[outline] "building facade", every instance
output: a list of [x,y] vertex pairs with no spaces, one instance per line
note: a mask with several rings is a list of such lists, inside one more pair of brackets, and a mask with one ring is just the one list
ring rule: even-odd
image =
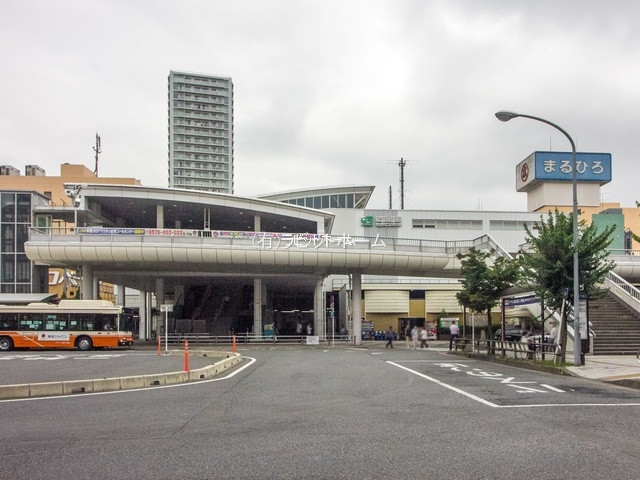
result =
[[[79,220],[87,221],[86,215],[73,204],[74,199],[70,195],[70,186],[88,182],[103,184],[122,185],[140,185],[140,181],[134,178],[118,177],[98,177],[84,165],[64,163],[60,166],[60,176],[48,176],[45,170],[36,165],[26,165],[22,176],[19,169],[8,165],[0,165],[0,200],[1,204],[0,223],[0,293],[7,294],[54,293],[61,298],[73,298],[79,293],[79,270],[76,265],[69,265],[64,268],[48,268],[43,265],[39,265],[27,258],[24,247],[29,237],[30,227],[47,228],[54,227],[62,229],[73,226]],[[101,299],[114,300],[113,286],[101,282],[99,294]],[[43,209],[43,214],[34,219],[32,212],[36,209]]]
[[175,71],[171,71],[168,78],[168,187],[173,188],[180,188],[222,193],[233,193],[234,184],[233,155],[233,84],[231,78],[205,75]]

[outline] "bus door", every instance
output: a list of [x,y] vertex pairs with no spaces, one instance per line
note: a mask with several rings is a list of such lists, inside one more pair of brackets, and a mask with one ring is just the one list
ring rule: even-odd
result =
[[46,347],[72,347],[70,335],[68,328],[69,313],[45,313],[44,326],[43,330],[39,335],[39,341]]
[[14,340],[14,346],[31,348],[43,346],[39,340],[39,335],[42,331],[44,323],[44,313],[29,313],[21,313],[18,326],[19,334]]

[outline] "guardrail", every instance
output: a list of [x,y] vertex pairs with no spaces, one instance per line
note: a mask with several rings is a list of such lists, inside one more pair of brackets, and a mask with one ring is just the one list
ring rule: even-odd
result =
[[615,273],[610,271],[607,274],[605,278],[605,283],[609,285],[610,291],[616,295],[617,297],[636,311],[640,313],[640,290]]
[[455,351],[460,350],[479,354],[483,352],[488,355],[499,355],[505,357],[509,357],[533,360],[533,359],[544,360],[544,359],[555,360],[560,353],[560,348],[558,344],[542,342],[534,342],[526,343],[518,341],[484,340],[475,339],[475,344],[471,338],[458,338],[455,342]]
[[31,227],[30,241],[45,241],[49,242],[62,241],[68,244],[70,235],[75,237],[75,241],[82,243],[99,242],[109,242],[115,244],[124,242],[174,244],[224,245],[242,248],[252,247],[263,250],[306,249],[318,249],[347,250],[351,249],[448,254],[452,256],[459,253],[467,253],[469,249],[487,246],[499,250],[502,254],[506,254],[489,235],[483,235],[475,239],[450,241],[381,237],[352,236],[344,234],[340,235],[328,235],[239,231],[157,229],[84,227],[74,228],[53,227],[47,228]]
[[[257,335],[244,333],[235,335],[236,345],[256,345],[279,344],[307,344],[310,337],[315,340],[317,338],[319,343],[328,344],[335,342],[343,344],[351,342],[351,337],[347,335],[326,335],[317,337],[304,335]],[[193,333],[173,333],[165,335],[160,333],[159,338],[161,345],[165,345],[165,340],[168,345],[182,345],[187,340],[190,348],[204,347],[227,346],[232,345],[234,336],[228,335],[216,335]]]

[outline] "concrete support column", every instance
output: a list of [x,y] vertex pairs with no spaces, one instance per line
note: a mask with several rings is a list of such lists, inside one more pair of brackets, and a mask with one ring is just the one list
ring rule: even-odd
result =
[[254,231],[256,232],[260,232],[261,230],[261,217],[257,215],[254,215]]
[[161,305],[165,304],[165,285],[164,278],[156,278],[155,283],[155,287],[156,303],[157,303],[156,307],[159,311]]
[[353,279],[351,297],[352,309],[351,307],[352,315],[353,333],[355,346],[358,346],[362,344],[362,328],[361,305],[361,297],[362,293],[361,282],[361,272],[351,274]]
[[122,306],[126,306],[126,288],[124,284],[118,284],[117,287],[117,298],[116,302],[117,304]]
[[261,279],[254,279],[253,305],[254,315],[254,322],[253,331],[255,335],[262,335],[263,329],[262,315],[263,295],[263,284]]
[[317,222],[317,234],[320,235],[324,235],[325,232],[324,227],[324,220],[321,220]]
[[147,340],[147,325],[148,321],[147,302],[147,292],[144,290],[140,290],[139,293],[139,332],[138,332],[140,340]]
[[314,335],[316,335],[324,338],[327,334],[331,335],[331,332],[327,332],[325,300],[323,285],[323,279],[317,279],[314,291],[314,325],[313,329]]
[[161,229],[165,228],[164,227],[164,210],[163,205],[157,205],[156,208],[156,228]]
[[99,281],[98,277],[94,274],[93,276],[92,283],[92,299],[99,299]]
[[82,265],[82,270],[81,298],[87,300],[96,299],[92,296],[93,294],[93,267],[90,265]]

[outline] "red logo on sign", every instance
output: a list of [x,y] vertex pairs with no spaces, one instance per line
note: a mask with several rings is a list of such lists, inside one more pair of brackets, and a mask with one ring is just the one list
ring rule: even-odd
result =
[[522,165],[520,174],[522,182],[526,182],[528,178],[529,174],[529,170],[528,163],[527,165],[526,163]]

